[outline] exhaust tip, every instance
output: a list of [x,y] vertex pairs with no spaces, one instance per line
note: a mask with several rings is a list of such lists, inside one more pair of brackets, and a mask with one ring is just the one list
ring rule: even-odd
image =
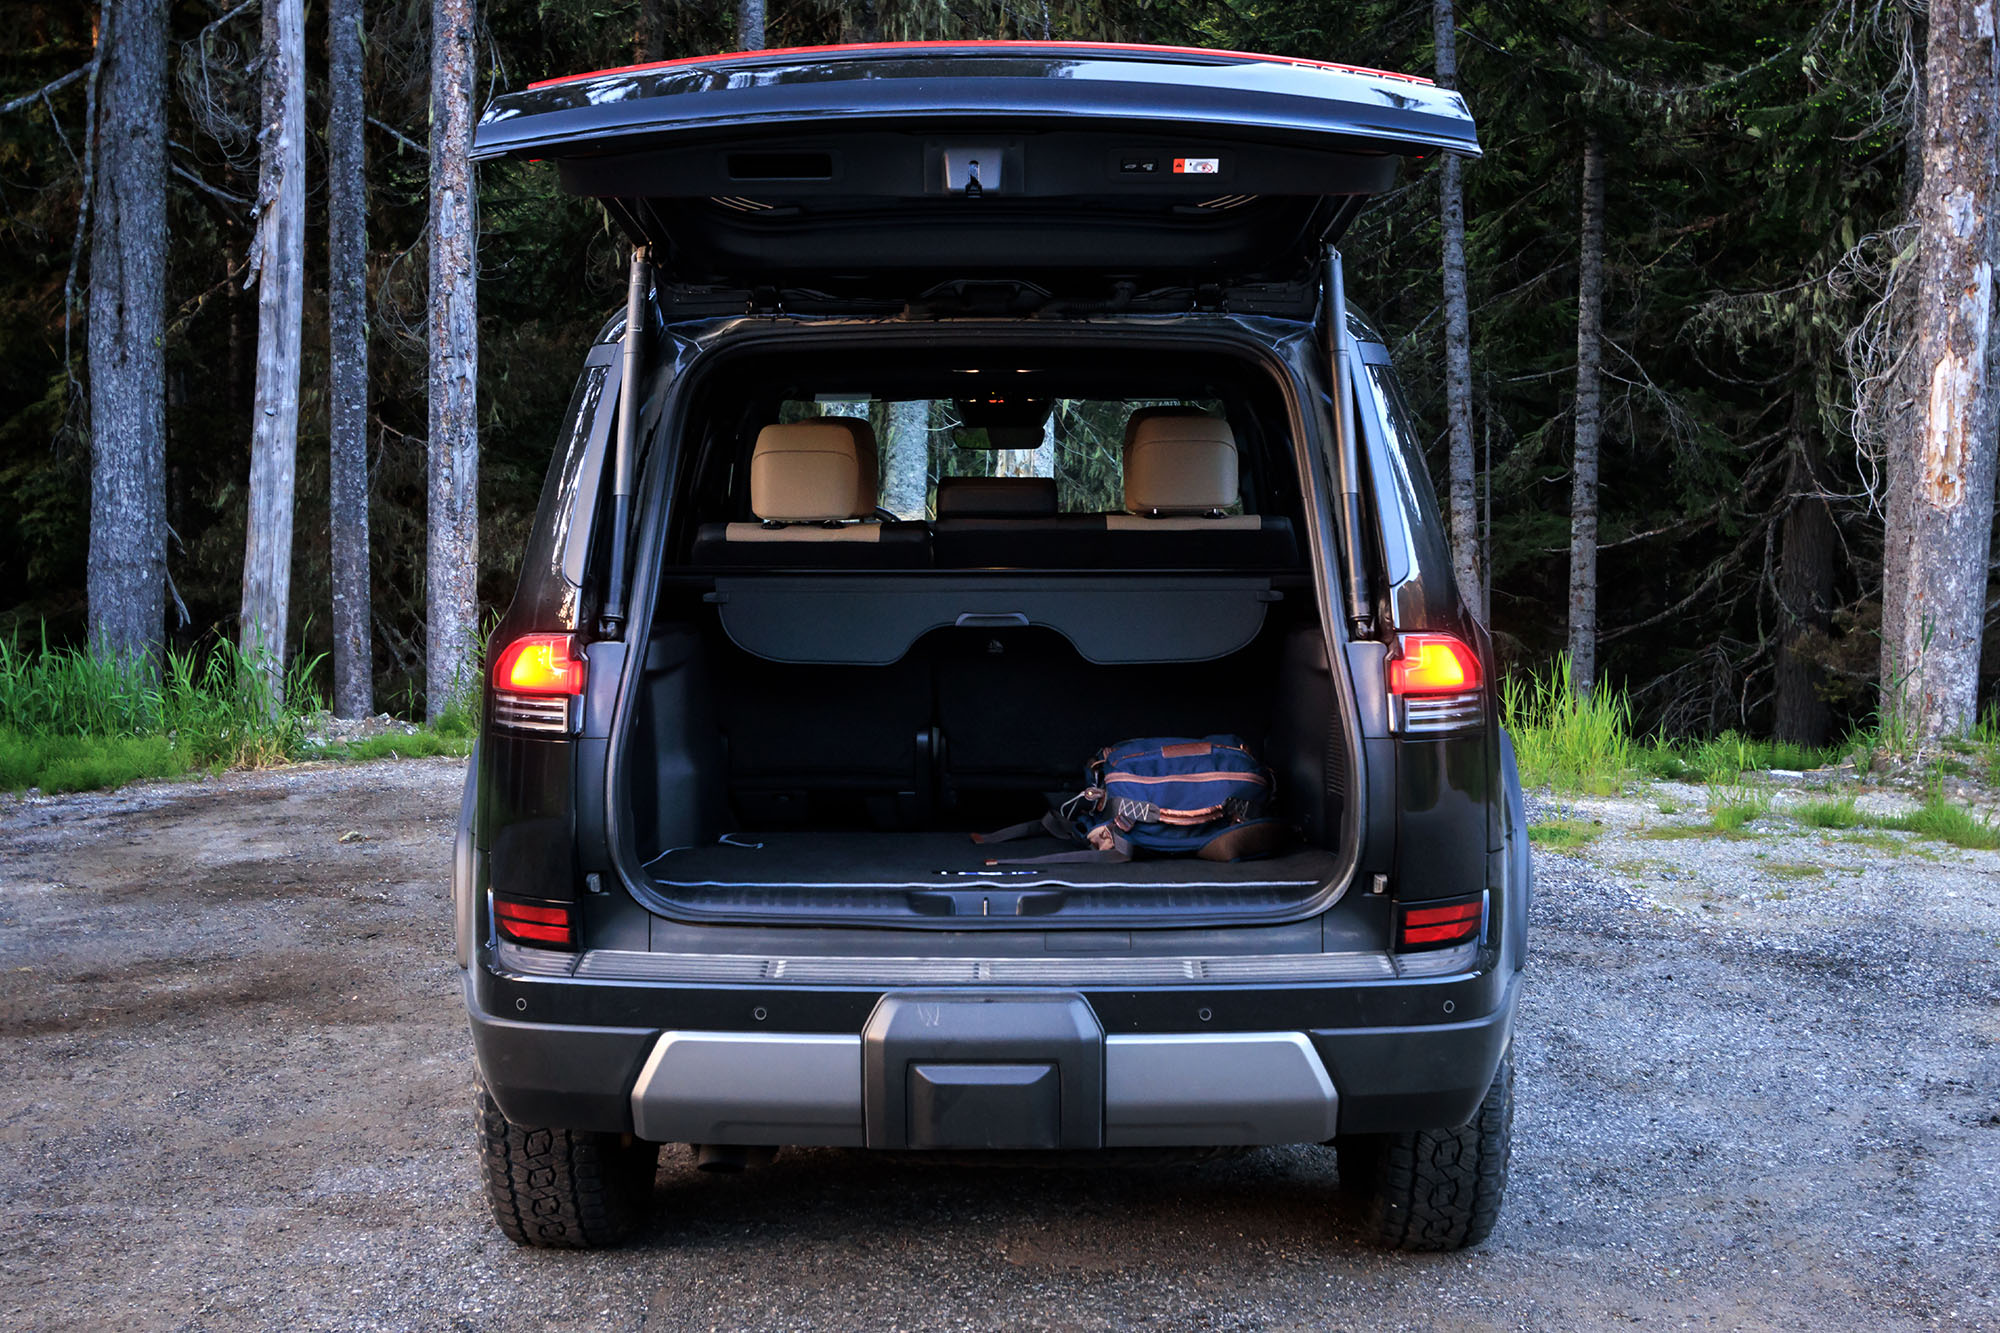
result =
[[774,1159],[778,1150],[773,1146],[741,1145],[695,1144],[695,1169],[704,1172],[722,1174],[739,1174],[748,1168],[769,1165]]

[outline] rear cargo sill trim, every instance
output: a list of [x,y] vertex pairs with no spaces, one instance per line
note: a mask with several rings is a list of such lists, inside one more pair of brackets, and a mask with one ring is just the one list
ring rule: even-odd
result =
[[1198,883],[1182,884],[1155,881],[1079,880],[1045,877],[1046,871],[1030,880],[1007,878],[1009,871],[998,871],[991,876],[968,872],[944,885],[937,880],[922,881],[909,878],[875,881],[820,880],[812,881],[677,880],[659,877],[653,882],[662,889],[797,890],[833,892],[853,890],[936,891],[945,886],[959,893],[983,888],[999,891],[1015,891],[1063,888],[1093,891],[1127,889],[1152,890],[1202,890],[1217,892],[1256,889],[1306,889],[1320,886],[1324,881],[1316,879],[1262,880],[1230,880],[1211,885]]
[[[596,950],[581,955],[571,973],[577,980],[770,985],[932,985],[939,984],[1116,986],[1395,980],[1399,972],[1388,953],[1368,951],[1314,954],[1135,957],[880,957],[727,955]],[[518,951],[504,946],[495,961],[508,969]]]

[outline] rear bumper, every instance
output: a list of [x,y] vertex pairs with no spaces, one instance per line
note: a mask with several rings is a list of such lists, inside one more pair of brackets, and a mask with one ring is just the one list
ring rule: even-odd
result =
[[[922,991],[923,1000],[1062,1000],[1094,1029],[1066,1060],[1092,1061],[1086,1095],[1102,1102],[1101,1136],[1082,1146],[1241,1145],[1323,1141],[1334,1136],[1460,1125],[1474,1114],[1510,1042],[1519,975],[1482,971],[1435,978],[1287,986],[1157,986],[1116,990]],[[906,988],[626,985],[500,972],[483,959],[466,973],[466,998],[481,1076],[504,1112],[518,1124],[635,1133],[659,1141],[802,1145],[905,1146],[871,1134],[869,1032],[878,1013],[921,994]],[[946,1063],[1020,1058],[946,1044],[925,1054]]]

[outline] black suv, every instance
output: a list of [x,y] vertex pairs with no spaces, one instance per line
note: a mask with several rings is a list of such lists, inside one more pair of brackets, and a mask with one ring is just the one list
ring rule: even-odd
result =
[[[456,940],[479,1065],[480,1153],[499,1225],[522,1244],[611,1243],[645,1218],[661,1143],[688,1142],[706,1168],[732,1170],[790,1144],[914,1151],[1162,1151],[1327,1142],[1386,1245],[1443,1250],[1481,1241],[1497,1218],[1512,1117],[1510,1047],[1531,885],[1517,775],[1495,711],[1490,643],[1462,600],[1414,430],[1382,339],[1347,308],[1337,237],[1407,158],[1479,151],[1462,99],[1421,79],[1304,61],[1209,51],[1062,43],[965,43],[755,52],[558,79],[497,100],[478,128],[476,155],[553,161],[566,190],[599,198],[633,243],[629,303],[587,352],[493,659],[456,850]],[[1045,815],[1077,794],[1092,755],[1127,738],[1241,736],[1271,773],[1285,844],[1256,858],[1062,856],[1055,840],[990,847],[969,835]]]

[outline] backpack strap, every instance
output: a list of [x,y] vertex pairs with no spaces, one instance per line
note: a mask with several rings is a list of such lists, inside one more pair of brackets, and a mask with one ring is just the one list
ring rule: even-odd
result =
[[1075,841],[1074,833],[1060,821],[1053,811],[1037,819],[1016,824],[988,833],[974,833],[969,836],[976,845],[1012,841],[1034,836],[1051,836],[1066,841]]
[[1200,859],[1222,862],[1269,855],[1280,849],[1287,839],[1288,829],[1278,819],[1255,819],[1234,824],[1206,842],[1194,854]]
[[[1007,858],[989,858],[984,863],[989,866],[1071,863],[1122,863],[1133,859],[1130,843],[1108,824],[1092,830],[1091,847],[1033,857]],[[1012,825],[990,833],[969,835],[976,844],[984,845],[1036,836],[1048,836],[1072,843],[1082,840],[1076,828],[1056,812],[1050,812],[1040,819]],[[1108,846],[1095,845],[1101,838]]]

